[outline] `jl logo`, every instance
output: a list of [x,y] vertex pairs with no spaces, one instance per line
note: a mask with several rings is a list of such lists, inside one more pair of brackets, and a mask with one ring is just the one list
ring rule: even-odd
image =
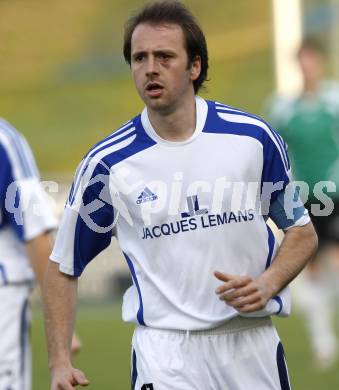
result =
[[202,209],[200,209],[197,195],[192,195],[194,196],[188,196],[187,198],[188,212],[185,212],[181,213],[181,217],[184,218],[188,218],[196,215],[200,215],[208,213],[208,211],[206,208]]
[[151,383],[147,384],[144,384],[141,388],[141,390],[154,390],[153,384]]

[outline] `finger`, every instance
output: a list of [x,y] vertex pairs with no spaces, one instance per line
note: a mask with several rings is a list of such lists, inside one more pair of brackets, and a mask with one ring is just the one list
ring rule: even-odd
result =
[[234,277],[234,276],[229,274],[223,273],[219,271],[215,271],[214,274],[214,276],[218,279],[222,281],[227,282],[235,278]]
[[71,351],[71,352],[73,356],[77,354],[80,351],[81,347],[81,343],[78,341],[74,341],[76,342],[72,342]]
[[242,298],[236,299],[230,302],[226,301],[229,305],[237,309],[243,308],[244,306],[257,303],[261,304],[261,298],[260,293],[255,293],[255,294]]
[[240,312],[245,313],[249,313],[264,309],[265,308],[265,304],[264,304],[261,299],[260,302],[256,302],[256,303],[243,306],[237,309]]
[[74,390],[74,387],[68,382],[61,382],[57,383],[54,387],[53,385],[52,390]]
[[85,375],[82,371],[78,370],[74,370],[73,373],[73,379],[75,383],[73,384],[76,385],[86,386],[90,383],[89,382]]
[[226,293],[220,296],[220,298],[222,297],[225,301],[230,302],[233,300],[248,296],[258,291],[256,286],[252,284],[253,285],[245,285],[245,287],[242,287]]
[[227,292],[232,291],[234,290],[236,285],[235,281],[231,281],[231,282],[224,283],[224,284],[218,287],[215,291],[216,294],[218,295],[223,294]]
[[237,278],[225,283],[217,288],[215,292],[218,294],[220,294],[224,293],[229,290],[234,289],[238,289],[245,286],[252,281],[252,278],[246,277],[237,277]]

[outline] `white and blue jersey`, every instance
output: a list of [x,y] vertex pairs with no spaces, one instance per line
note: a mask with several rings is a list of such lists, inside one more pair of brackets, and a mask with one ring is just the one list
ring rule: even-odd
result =
[[[278,245],[266,222],[269,215],[283,229],[308,223],[309,217],[302,207],[296,208],[289,220],[282,212],[281,204],[290,180],[290,167],[284,142],[266,123],[254,116],[218,103],[196,97],[196,129],[188,140],[181,142],[170,142],[159,137],[150,122],[146,109],[139,115],[93,147],[80,164],[69,196],[51,259],[60,264],[60,271],[78,277],[90,261],[109,245],[113,234],[117,239],[132,274],[133,284],[125,293],[123,305],[123,320],[156,328],[194,330],[213,328],[239,314],[216,297],[215,290],[221,283],[212,275],[215,270],[237,275],[260,276],[274,259]],[[251,315],[288,314],[290,307],[289,291],[285,289],[281,294],[270,301],[264,311]],[[267,187],[273,188],[271,196],[267,196]],[[266,215],[261,212],[264,207],[268,209]]]
[[26,254],[24,244],[45,231],[56,228],[56,220],[50,212],[45,193],[42,189],[37,168],[29,146],[23,136],[7,122],[0,118],[0,162],[1,166],[0,179],[0,285],[25,282],[33,279],[33,272]]

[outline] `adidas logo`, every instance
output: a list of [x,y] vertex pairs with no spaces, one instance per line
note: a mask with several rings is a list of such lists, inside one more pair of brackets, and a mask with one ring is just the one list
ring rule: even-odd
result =
[[136,201],[137,204],[139,204],[156,200],[157,198],[158,200],[158,196],[151,191],[148,187],[145,187],[145,188],[142,192],[138,197]]

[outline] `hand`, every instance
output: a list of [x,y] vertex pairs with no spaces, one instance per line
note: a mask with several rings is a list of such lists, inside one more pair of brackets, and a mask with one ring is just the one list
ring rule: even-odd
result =
[[89,382],[85,376],[83,372],[70,366],[69,367],[65,367],[54,369],[52,372],[52,377],[51,390],[73,390],[77,385],[84,386],[88,386]]
[[73,359],[79,352],[81,350],[82,344],[80,340],[76,334],[75,332],[72,337],[71,348],[71,355]]
[[225,283],[216,289],[216,293],[219,297],[219,299],[224,301],[227,305],[231,306],[238,311],[242,313],[248,313],[264,309],[271,296],[268,286],[259,278],[255,279],[247,276],[237,276],[223,273],[216,271],[214,274],[216,278]]

